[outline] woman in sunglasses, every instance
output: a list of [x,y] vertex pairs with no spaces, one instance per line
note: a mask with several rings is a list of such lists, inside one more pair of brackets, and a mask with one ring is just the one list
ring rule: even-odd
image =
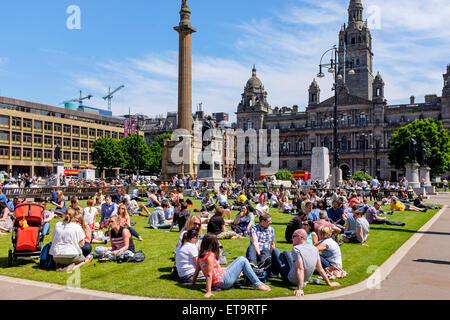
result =
[[191,215],[187,221],[178,238],[177,246],[176,249],[177,249],[182,245],[183,239],[184,236],[187,231],[193,228],[195,228],[198,232],[199,236],[199,240],[197,244],[198,249],[200,247],[202,236],[203,238],[202,231],[202,223],[200,217],[196,215]]
[[118,215],[120,218],[120,226],[126,228],[130,231],[131,235],[137,238],[138,238],[139,241],[143,241],[143,239],[131,226],[130,216],[129,215],[126,207],[123,203],[118,206]]
[[314,231],[314,221],[312,220],[302,221],[302,229],[303,229],[307,232],[307,236],[306,243],[309,244],[316,246],[318,243],[318,237],[316,233]]
[[[192,282],[193,278],[196,268],[198,257],[199,251],[197,246],[200,236],[198,229],[196,227],[186,230],[183,236],[182,245],[176,250],[175,255],[175,263],[179,278],[179,282],[184,283],[188,283]],[[206,277],[200,271],[197,277],[197,281],[205,281]]]

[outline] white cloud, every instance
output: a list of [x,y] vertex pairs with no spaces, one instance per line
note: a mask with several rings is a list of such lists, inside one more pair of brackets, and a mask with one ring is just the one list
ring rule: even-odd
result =
[[[327,1],[302,0],[295,5],[286,6],[273,13],[272,17],[254,18],[235,26],[237,36],[234,45],[235,53],[232,57],[193,55],[193,110],[198,102],[203,102],[206,113],[222,111],[228,112],[233,120],[246,81],[251,75],[251,66],[256,63],[258,74],[268,92],[268,99],[272,107],[297,104],[302,109],[306,106],[309,85],[318,72],[319,59],[323,52],[337,43],[340,26],[347,22],[347,9],[349,0]],[[374,73],[380,71],[386,84],[385,95],[390,102],[408,101],[411,94],[419,97],[429,93],[441,94],[442,84],[442,75],[449,60],[450,44],[448,40],[450,33],[447,20],[450,15],[448,0],[433,0],[425,2],[418,0],[399,0],[393,1],[372,0],[363,2],[365,9],[373,5],[379,6],[381,10],[381,29],[372,30],[374,58]],[[105,96],[107,86],[126,84],[126,88],[114,97],[113,110],[115,114],[128,113],[128,108],[132,106],[132,112],[141,112],[148,115],[164,114],[177,109],[177,86],[178,64],[177,52],[168,52],[105,62],[99,62],[92,72],[77,75],[78,83],[98,96]],[[324,100],[331,96],[331,76],[318,81],[322,91],[320,99]],[[98,98],[94,102],[101,106],[107,104]]]

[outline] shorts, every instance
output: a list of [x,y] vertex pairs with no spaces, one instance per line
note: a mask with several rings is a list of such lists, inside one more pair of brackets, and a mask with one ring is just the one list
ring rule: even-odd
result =
[[405,203],[405,211],[409,211],[410,209],[410,205],[406,205]]
[[72,256],[53,256],[53,259],[56,264],[63,265],[69,265],[73,263],[77,264],[81,263],[85,261],[85,257],[81,254],[80,255]]

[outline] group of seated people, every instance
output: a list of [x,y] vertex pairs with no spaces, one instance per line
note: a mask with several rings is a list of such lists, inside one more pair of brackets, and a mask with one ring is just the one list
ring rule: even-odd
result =
[[[298,296],[304,295],[303,288],[310,281],[315,270],[329,286],[340,286],[335,282],[330,282],[328,277],[330,270],[338,270],[344,276],[340,246],[346,243],[358,243],[366,248],[371,224],[384,224],[396,226],[405,226],[404,222],[395,222],[381,216],[390,214],[394,211],[419,211],[423,212],[436,207],[423,204],[423,195],[419,195],[413,204],[407,204],[394,197],[390,199],[391,212],[384,212],[379,201],[370,206],[368,199],[353,193],[348,196],[344,194],[319,195],[312,191],[298,196],[290,203],[291,196],[288,192],[282,193],[277,190],[270,195],[263,193],[250,199],[257,203],[251,211],[248,207],[249,201],[245,192],[241,192],[237,200],[233,205],[228,202],[226,196],[228,190],[221,190],[215,199],[207,193],[202,200],[202,211],[215,211],[215,215],[209,219],[206,235],[202,235],[202,216],[191,216],[193,222],[185,227],[182,238],[178,243],[175,257],[177,269],[180,273],[180,282],[194,283],[200,281],[206,281],[206,297],[213,296],[212,291],[228,289],[234,285],[240,274],[244,274],[256,289],[271,290],[262,284],[254,269],[264,269],[269,278],[280,275],[286,283],[299,286],[293,293]],[[249,237],[249,244],[244,257],[240,257],[226,268],[221,268],[218,261],[221,254],[219,239],[228,238],[230,234],[235,238],[240,235]],[[278,208],[283,212],[296,215],[286,226],[285,237],[286,241],[293,244],[292,250],[281,253],[275,246],[275,231],[270,225],[272,221],[269,214],[268,201],[272,207]],[[233,210],[239,211],[234,220],[224,221],[223,216]],[[227,229],[226,225],[230,226],[232,231]],[[258,224],[254,218],[259,218]]]

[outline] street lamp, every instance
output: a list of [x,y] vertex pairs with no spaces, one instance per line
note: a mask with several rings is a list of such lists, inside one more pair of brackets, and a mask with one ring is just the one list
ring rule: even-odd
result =
[[[337,111],[338,99],[338,85],[337,80],[342,81],[344,77],[341,73],[338,74],[339,67],[342,67],[343,73],[345,76],[346,72],[345,55],[344,58],[344,62],[339,64],[338,59],[338,50],[335,44],[333,47],[325,52],[320,59],[318,78],[326,77],[322,71],[322,67],[329,68],[328,72],[334,74],[334,81],[333,85],[334,95],[333,130],[333,171],[334,183],[337,184],[338,182],[338,174],[340,166],[338,143],[337,125],[338,117]],[[323,64],[322,61],[324,56],[330,51],[334,51],[334,58],[332,52],[329,64]],[[348,72],[349,75],[354,75],[355,71],[353,69]],[[344,54],[346,51],[344,49]]]
[[136,114],[135,116],[136,121],[136,125],[137,143],[137,156],[136,160],[137,168],[137,176],[136,180],[139,181],[140,167],[139,148],[140,137],[139,133],[140,127],[140,121],[143,120],[143,116],[140,114]]
[[365,159],[366,143],[366,139],[373,135],[371,134],[373,133],[363,132],[360,136],[362,148],[363,148],[363,177],[364,179],[366,177],[365,172],[366,174],[365,165]]

